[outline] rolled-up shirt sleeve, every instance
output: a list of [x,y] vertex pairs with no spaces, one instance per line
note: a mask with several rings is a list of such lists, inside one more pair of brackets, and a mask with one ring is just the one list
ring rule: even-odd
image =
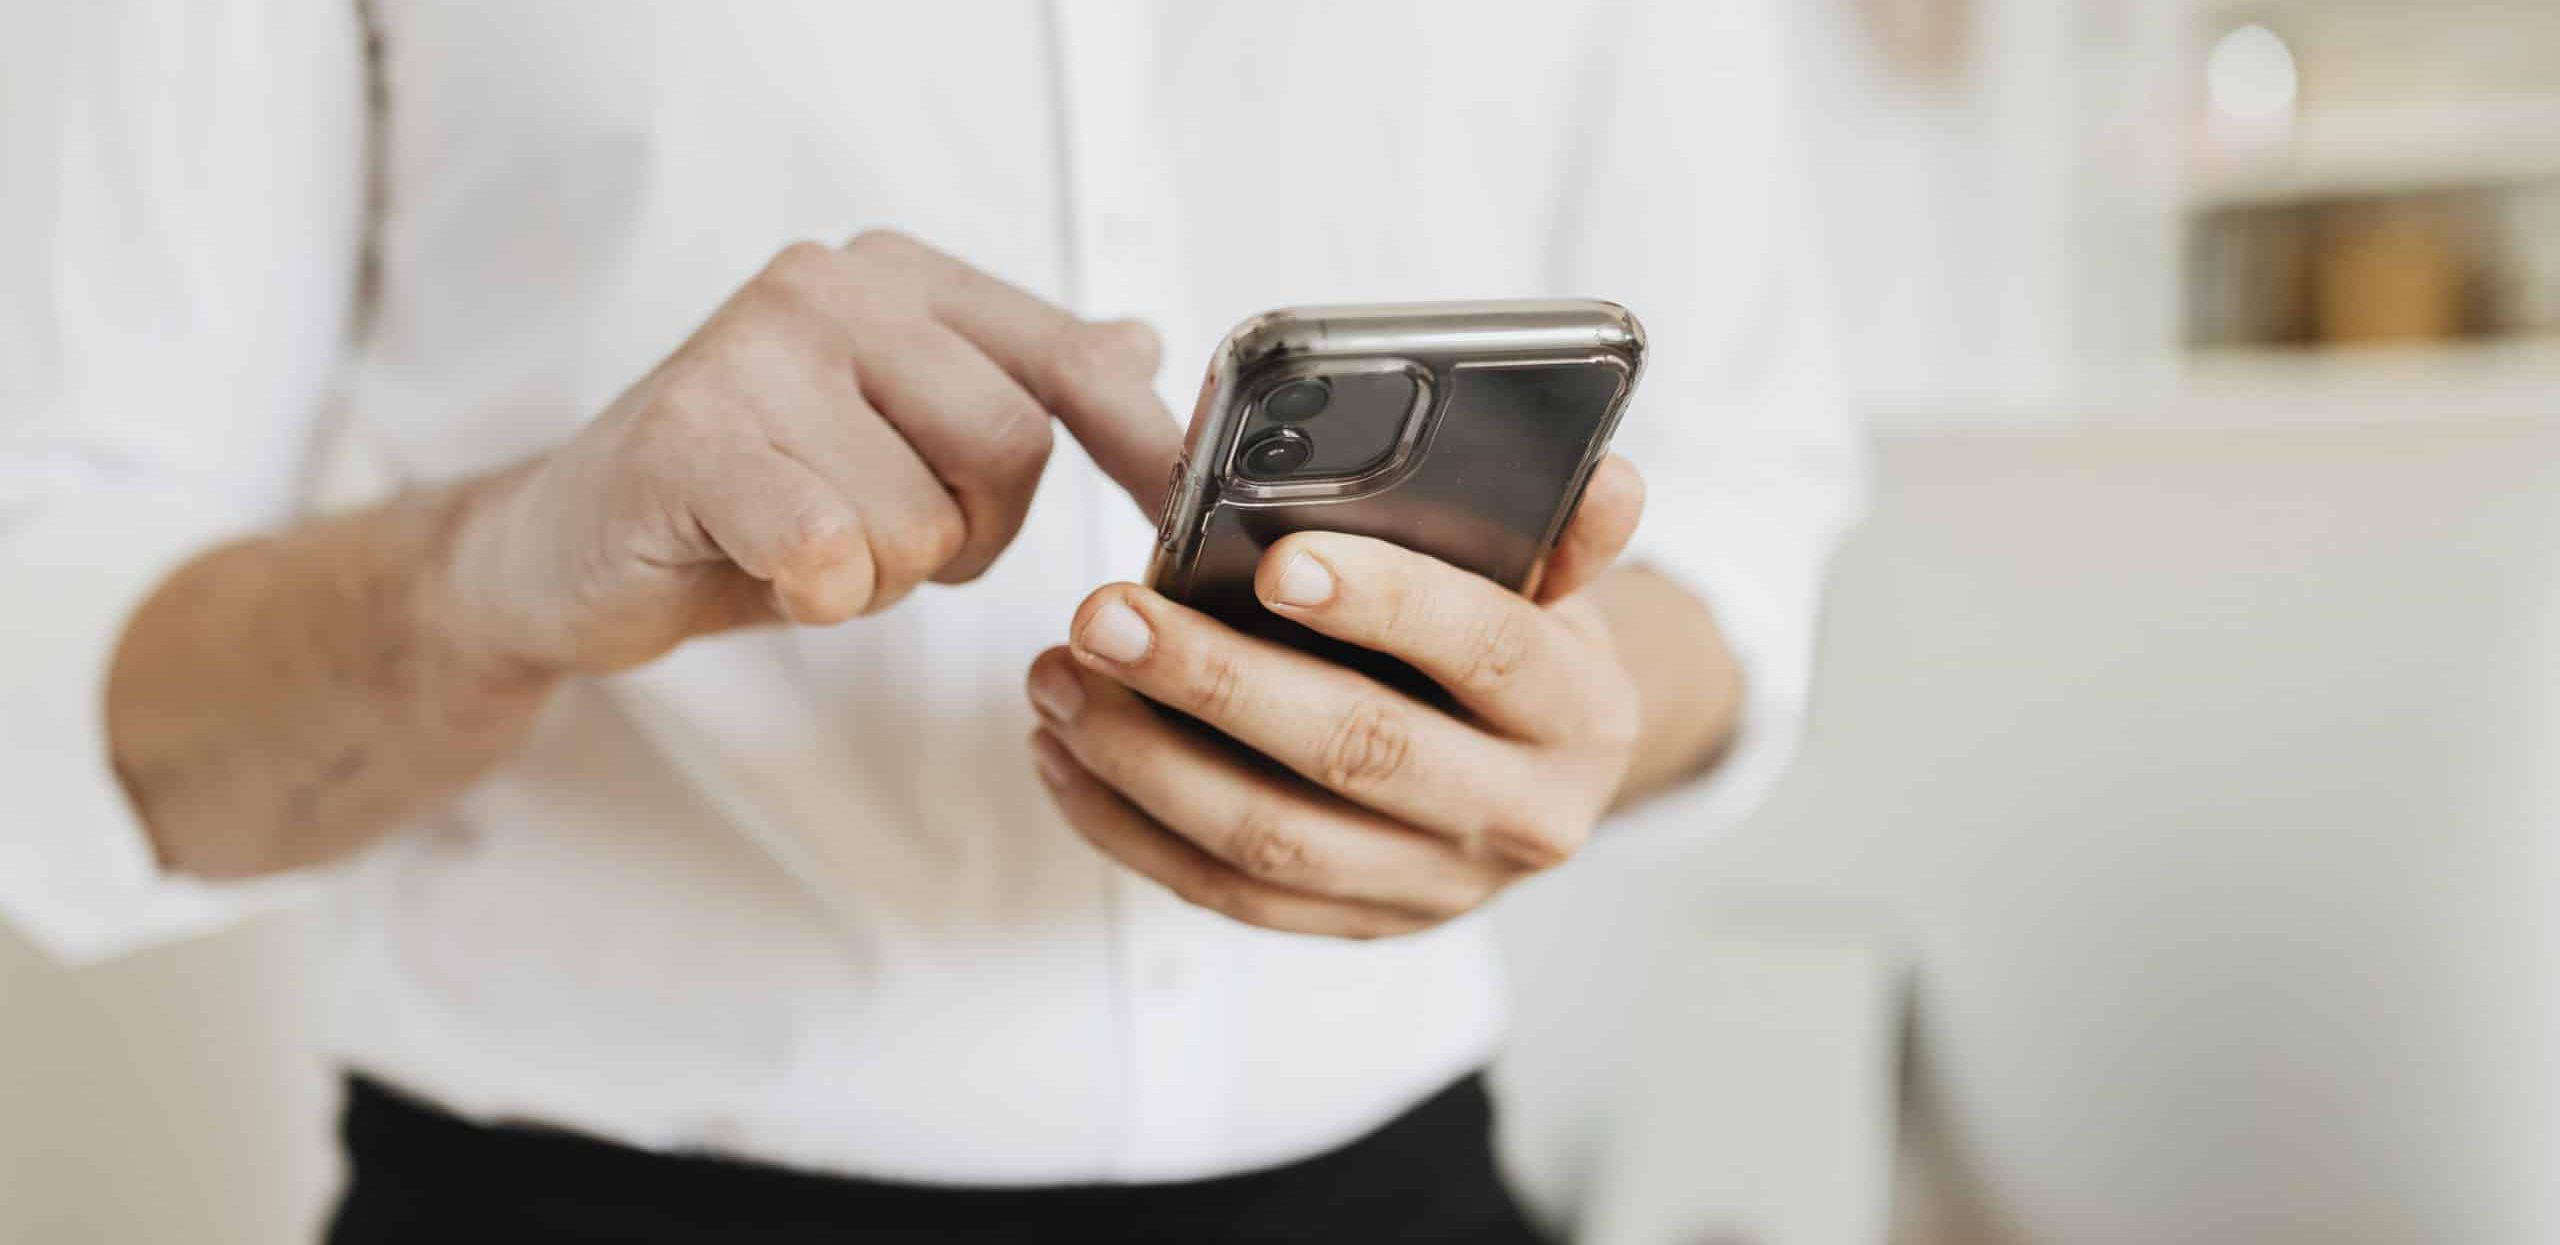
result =
[[1600,36],[1612,46],[1587,94],[1582,134],[1590,145],[1558,212],[1560,289],[1624,301],[1648,326],[1648,369],[1616,442],[1647,475],[1648,509],[1628,557],[1677,578],[1709,604],[1745,678],[1739,733],[1705,777],[1635,808],[1603,830],[1604,839],[1692,841],[1732,825],[1765,798],[1797,751],[1807,711],[1824,583],[1832,554],[1865,509],[1868,453],[1828,336],[1824,289],[1783,8],[1772,0],[1748,3],[1632,6],[1606,15]]
[[57,957],[76,962],[200,930],[275,899],[278,885],[211,886],[164,874],[112,768],[103,714],[106,675],[126,619],[172,568],[211,545],[287,518],[351,328],[366,216],[367,89],[363,30],[352,3],[226,0],[184,4],[97,1],[11,7],[0,27],[0,379],[0,811],[0,916]]

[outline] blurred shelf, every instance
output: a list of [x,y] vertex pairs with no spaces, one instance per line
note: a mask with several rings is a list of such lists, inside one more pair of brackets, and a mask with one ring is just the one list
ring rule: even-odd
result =
[[2560,335],[2409,347],[2198,350],[2184,354],[2165,415],[2176,421],[2243,426],[2540,420],[2560,418]]
[[2479,187],[2502,187],[2560,179],[2560,94],[2418,105],[2310,110],[2297,119],[2290,134],[2262,148],[2198,154],[2190,170],[2187,197],[2192,207],[2202,208]]
[[2519,423],[2560,423],[2560,335],[2444,345],[2334,349],[2222,348],[2186,351],[2158,370],[2120,368],[2076,378],[2045,394],[1944,393],[1869,398],[1863,409],[1877,435],[1895,439],[1991,433],[2035,434],[2100,429],[2221,430],[2239,432],[2314,432],[2326,428],[2431,426],[2444,428]]

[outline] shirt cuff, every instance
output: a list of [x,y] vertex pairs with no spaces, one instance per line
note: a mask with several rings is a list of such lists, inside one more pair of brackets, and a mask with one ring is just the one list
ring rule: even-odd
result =
[[1808,713],[1823,594],[1830,562],[1844,525],[1751,504],[1739,494],[1724,491],[1717,500],[1686,507],[1677,518],[1657,525],[1649,517],[1622,560],[1667,574],[1710,606],[1725,644],[1742,671],[1743,696],[1735,733],[1712,766],[1698,778],[1652,796],[1608,820],[1597,837],[1606,843],[1654,848],[1691,845],[1733,828],[1767,799],[1800,749]]
[[281,902],[303,888],[293,879],[213,884],[164,873],[110,763],[104,711],[106,675],[127,619],[166,574],[222,533],[248,527],[246,516],[227,515],[201,497],[115,491],[39,508],[0,527],[0,582],[14,587],[0,669],[0,754],[5,759],[6,815],[0,815],[0,913],[37,946],[68,965],[88,963],[144,945],[188,937]]

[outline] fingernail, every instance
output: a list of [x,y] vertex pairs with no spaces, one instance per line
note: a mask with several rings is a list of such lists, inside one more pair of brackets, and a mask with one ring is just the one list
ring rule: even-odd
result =
[[1273,603],[1303,608],[1318,606],[1329,600],[1335,589],[1335,578],[1322,563],[1308,554],[1295,552],[1284,566],[1275,587]]
[[1086,702],[1080,681],[1071,670],[1052,665],[1045,665],[1033,672],[1029,687],[1029,696],[1043,717],[1062,723],[1072,722]]
[[1071,764],[1061,744],[1046,731],[1035,733],[1032,740],[1032,750],[1035,769],[1043,782],[1052,787],[1064,786],[1071,777]]
[[1143,618],[1124,602],[1115,599],[1100,607],[1088,621],[1077,638],[1077,647],[1086,654],[1122,665],[1132,664],[1146,657],[1152,644],[1152,634]]

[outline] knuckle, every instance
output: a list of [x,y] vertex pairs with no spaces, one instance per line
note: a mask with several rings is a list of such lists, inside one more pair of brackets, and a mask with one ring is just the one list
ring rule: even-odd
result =
[[1217,901],[1207,906],[1239,922],[1263,928],[1277,928],[1283,916],[1267,893],[1237,881],[1220,883],[1217,893]]
[[810,571],[827,571],[842,565],[853,557],[861,542],[860,530],[850,517],[834,510],[812,506],[805,509],[793,519],[784,537],[783,559],[789,566]]
[[1481,695],[1497,692],[1511,685],[1527,662],[1531,643],[1531,616],[1526,609],[1506,608],[1498,610],[1474,635],[1457,675],[1461,691]]
[[1411,731],[1403,712],[1373,697],[1355,704],[1334,726],[1321,751],[1320,764],[1324,784],[1345,793],[1373,790],[1400,777],[1410,765]]
[[1228,857],[1247,875],[1282,884],[1306,885],[1315,881],[1316,863],[1304,834],[1279,810],[1267,802],[1254,801],[1239,814],[1230,834]]
[[781,591],[785,596],[791,619],[804,625],[830,626],[849,621],[861,615],[868,602],[866,595],[852,587],[840,585],[842,581],[821,580],[813,582],[803,581]]
[[1411,648],[1414,640],[1423,633],[1423,620],[1416,595],[1406,577],[1394,575],[1357,576],[1360,589],[1369,596],[1380,619],[1383,634],[1389,644],[1402,648]]
[[652,444],[669,433],[718,422],[730,389],[724,355],[728,347],[712,339],[689,342],[652,384],[643,402],[632,412],[626,428],[641,444]]
[[1233,654],[1213,648],[1198,654],[1186,667],[1185,706],[1199,716],[1214,720],[1229,717],[1242,701],[1244,677],[1242,667]]
[[875,227],[858,232],[844,246],[843,253],[856,259],[888,259],[911,255],[922,245],[910,235],[895,229]]
[[1049,349],[1047,372],[1051,388],[1057,393],[1077,393],[1090,391],[1105,383],[1120,365],[1120,346],[1109,335],[1085,326],[1077,326],[1059,334]]
[[1153,325],[1140,321],[1127,321],[1115,326],[1112,330],[1124,360],[1133,368],[1152,376],[1161,363],[1163,348],[1162,336]]
[[1452,920],[1478,909],[1495,899],[1510,879],[1494,877],[1477,877],[1460,884],[1449,894],[1431,904],[1420,915],[1433,922]]
[[989,550],[982,548],[973,553],[965,548],[961,555],[945,562],[930,575],[933,582],[948,586],[953,586],[973,583],[992,569],[1000,549]]
[[1035,476],[1045,464],[1054,446],[1054,428],[1046,410],[1028,401],[1001,406],[986,416],[978,436],[986,469],[1000,477]]
[[924,551],[930,567],[937,569],[950,563],[966,546],[969,534],[965,517],[954,503],[936,507],[925,524]]
[[1127,750],[1104,743],[1100,746],[1071,746],[1070,753],[1074,765],[1101,787],[1114,792],[1125,791],[1132,763],[1124,754]]
[[1601,706],[1590,717],[1590,732],[1593,743],[1602,750],[1612,753],[1631,752],[1641,742],[1642,724],[1639,696],[1631,681],[1621,675],[1617,686],[1602,698]]
[[[1441,656],[1444,662],[1451,645],[1448,621],[1434,610],[1444,599],[1422,587],[1406,574],[1372,572],[1368,574],[1347,573],[1342,577],[1347,597],[1355,588],[1373,611],[1382,646],[1393,652]],[[1463,686],[1452,686],[1452,691],[1464,691]],[[1464,665],[1466,659],[1447,664]]]
[[1608,620],[1589,595],[1578,593],[1553,602],[1545,607],[1547,614],[1578,637],[1593,645],[1605,647],[1611,643]]
[[840,257],[834,250],[814,241],[801,240],[790,244],[777,253],[751,283],[752,289],[787,306],[803,305],[815,301],[820,291],[833,282]]
[[1240,878],[1214,867],[1202,866],[1182,869],[1170,885],[1178,897],[1198,907],[1222,913],[1243,921],[1251,922],[1257,905]]
[[967,527],[956,507],[942,504],[922,511],[871,538],[876,560],[900,582],[908,585],[926,578],[951,561],[966,543]]
[[1553,818],[1504,819],[1493,824],[1488,835],[1488,846],[1499,858],[1530,871],[1543,871],[1563,864],[1579,850],[1588,834],[1587,828],[1576,828]]
[[721,310],[682,350],[682,366],[669,380],[662,391],[665,404],[695,407],[720,404],[752,389],[746,383],[784,335],[771,331],[774,324],[805,319],[812,298],[768,283],[760,283],[741,293],[735,306]]
[[848,622],[860,616],[866,603],[864,599],[848,591],[823,589],[798,591],[793,595],[790,607],[792,620],[806,626],[827,627]]
[[692,464],[722,445],[731,432],[721,406],[707,395],[703,382],[684,376],[675,380],[649,411],[626,426],[618,447],[621,464],[627,471],[649,481],[672,481],[688,477]]
[[576,616],[583,618],[604,618],[613,616],[625,590],[625,565],[629,555],[624,543],[598,538],[573,543],[566,563],[564,579]]

